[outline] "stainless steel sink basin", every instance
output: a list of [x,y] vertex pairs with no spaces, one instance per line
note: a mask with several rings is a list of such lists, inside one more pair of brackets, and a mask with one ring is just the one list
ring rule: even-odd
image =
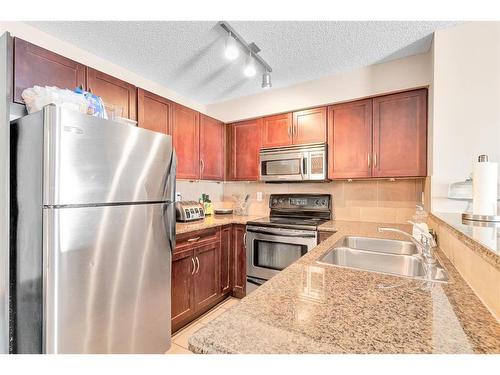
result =
[[365,237],[347,236],[336,243],[334,247],[346,247],[352,249],[358,250],[373,251],[392,254],[396,254],[409,255],[418,254],[418,251],[416,247],[412,242],[405,241]]
[[436,282],[446,282],[450,279],[438,260],[433,267],[426,266],[418,254],[416,247],[412,243],[404,241],[380,239],[364,237],[358,237],[346,236],[337,242],[332,249],[317,261],[322,264],[330,265],[387,274],[405,277]]

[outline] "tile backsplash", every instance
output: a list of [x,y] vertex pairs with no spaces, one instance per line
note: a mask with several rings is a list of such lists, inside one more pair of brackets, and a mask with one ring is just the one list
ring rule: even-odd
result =
[[[410,219],[415,211],[415,205],[422,202],[423,179],[404,179],[395,181],[385,180],[336,181],[321,183],[308,183],[268,184],[260,182],[228,182],[223,185],[223,205],[230,208],[234,200],[233,195],[243,195],[250,194],[251,205],[249,211],[249,215],[268,215],[269,211],[268,204],[270,193],[326,193],[332,195],[334,216],[340,220],[356,220],[395,223],[403,223]],[[257,201],[257,192],[262,192],[262,201]]]
[[[422,202],[422,193],[424,189],[424,179],[403,179],[393,181],[387,180],[372,180],[336,181],[320,183],[286,183],[274,184],[259,182],[224,182],[190,181],[178,180],[177,185],[177,191],[181,193],[183,200],[198,200],[202,193],[209,194],[212,201],[216,207],[232,207],[235,200],[234,196],[250,194],[250,203],[249,214],[265,216],[269,214],[268,200],[271,193],[326,193],[332,195],[335,218],[342,220],[353,220],[372,221],[392,223],[403,223],[410,219],[415,211],[415,205]],[[257,200],[258,192],[262,192],[262,200]]]

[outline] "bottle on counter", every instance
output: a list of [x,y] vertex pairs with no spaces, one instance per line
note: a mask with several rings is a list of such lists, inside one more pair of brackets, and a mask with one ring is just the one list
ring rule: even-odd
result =
[[211,201],[208,194],[202,194],[202,196],[199,200],[199,203],[202,204],[204,209],[205,215],[212,215],[214,211],[213,203]]
[[427,220],[428,214],[424,210],[423,206],[417,203],[416,207],[416,211],[414,215],[412,216],[413,226],[412,234],[415,239],[419,239],[421,235],[421,231],[417,228],[417,226],[421,228],[420,229],[424,231],[429,232],[429,229],[427,224]]

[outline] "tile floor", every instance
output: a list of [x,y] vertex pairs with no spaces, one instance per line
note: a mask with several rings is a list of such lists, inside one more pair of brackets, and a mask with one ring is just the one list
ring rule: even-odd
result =
[[165,354],[193,354],[188,348],[188,340],[190,336],[231,307],[239,303],[240,300],[235,298],[230,297],[219,304],[197,319],[192,322],[188,325],[175,333],[172,338],[171,348]]

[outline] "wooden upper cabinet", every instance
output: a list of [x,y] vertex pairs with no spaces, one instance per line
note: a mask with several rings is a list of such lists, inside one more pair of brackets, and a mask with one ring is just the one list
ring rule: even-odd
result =
[[235,180],[251,181],[259,179],[259,153],[261,146],[261,119],[256,119],[232,124],[231,139],[231,177]]
[[172,119],[173,103],[169,100],[140,88],[137,89],[138,102],[138,125],[139,127],[165,134],[171,134],[171,123]]
[[224,151],[225,125],[221,122],[205,115],[200,114],[200,142],[199,146],[200,150],[200,157],[201,179],[208,180],[224,180]]
[[101,97],[105,105],[110,105],[122,108],[122,117],[133,120],[137,120],[137,104],[136,87],[129,83],[118,79],[114,77],[91,68],[87,67],[87,90]]
[[327,141],[327,107],[320,107],[296,112],[293,113],[293,144],[303,144],[323,142]]
[[373,177],[411,177],[426,176],[427,170],[427,89],[422,89],[378,97],[373,99]]
[[353,102],[335,105],[328,107],[328,156],[329,178],[333,179],[338,178],[362,178],[371,176],[372,156],[372,99]]
[[14,38],[14,84],[13,101],[17,103],[24,104],[21,94],[26,89],[36,85],[41,86],[55,86],[62,89],[68,89],[72,90],[79,86],[86,87],[85,66],[55,53],[37,46],[18,38]]
[[177,178],[182,179],[200,179],[199,137],[199,112],[175,103],[173,108],[172,125],[172,132],[174,148],[177,156]]
[[293,144],[292,133],[292,113],[286,113],[272,116],[264,117],[262,120],[262,148],[272,147],[287,146]]

